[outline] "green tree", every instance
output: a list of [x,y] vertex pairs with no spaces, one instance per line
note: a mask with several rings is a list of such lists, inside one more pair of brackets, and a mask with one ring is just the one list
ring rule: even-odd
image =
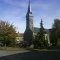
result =
[[0,21],[0,41],[2,41],[5,47],[6,46],[13,46],[15,44],[16,34],[17,36],[16,32],[16,29],[13,25],[8,22],[2,21]]
[[44,29],[42,21],[42,20],[41,18],[40,29],[35,38],[34,45],[35,48],[45,48],[46,46],[47,41],[45,40],[44,35]]
[[50,38],[52,39],[50,39],[53,46],[58,46],[58,42],[60,41],[60,20],[58,19],[54,19],[54,23],[51,30],[51,33]]

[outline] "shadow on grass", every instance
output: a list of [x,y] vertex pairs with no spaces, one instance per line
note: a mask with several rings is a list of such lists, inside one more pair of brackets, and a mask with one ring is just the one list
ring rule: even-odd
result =
[[0,60],[60,60],[60,51],[40,51],[36,50],[32,50],[29,52],[20,53],[7,56],[1,57],[0,56]]

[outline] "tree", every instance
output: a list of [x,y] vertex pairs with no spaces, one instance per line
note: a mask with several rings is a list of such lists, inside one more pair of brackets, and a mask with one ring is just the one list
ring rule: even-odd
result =
[[43,22],[41,18],[40,29],[35,38],[34,45],[35,48],[45,48],[46,46],[46,41],[44,37],[44,30],[43,23],[41,22]]
[[16,29],[13,25],[8,22],[2,21],[0,21],[0,41],[2,41],[2,43],[6,46],[13,46],[15,44],[16,34],[17,36],[16,32]]
[[58,46],[58,41],[60,41],[60,20],[58,19],[54,19],[54,24],[52,26],[50,38],[52,39],[50,39],[53,46]]

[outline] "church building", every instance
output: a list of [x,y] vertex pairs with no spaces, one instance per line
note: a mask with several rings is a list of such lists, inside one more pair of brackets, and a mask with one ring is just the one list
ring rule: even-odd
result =
[[[31,10],[31,6],[30,1],[29,1],[27,14],[26,15],[26,29],[24,33],[24,37],[23,35],[24,39],[24,40],[29,47],[32,43],[36,34],[39,32],[39,28],[33,27],[33,15]],[[49,33],[49,29],[46,29],[43,31],[47,32],[43,35],[45,36],[45,40],[48,40],[48,44],[50,45]]]

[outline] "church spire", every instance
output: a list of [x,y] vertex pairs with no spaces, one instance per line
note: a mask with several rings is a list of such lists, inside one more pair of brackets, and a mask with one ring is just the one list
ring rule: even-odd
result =
[[30,0],[29,1],[28,6],[28,10],[26,16],[26,29],[24,33],[24,40],[26,43],[26,45],[27,43],[29,47],[32,43],[33,41],[33,16],[31,11],[31,7]]
[[31,7],[30,0],[29,1],[28,8],[28,12],[31,12]]

